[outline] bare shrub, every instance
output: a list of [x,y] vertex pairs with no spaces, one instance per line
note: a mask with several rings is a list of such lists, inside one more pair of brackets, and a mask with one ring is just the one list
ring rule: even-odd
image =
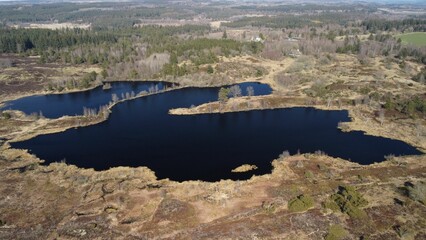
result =
[[347,122],[339,122],[338,124],[338,128],[345,132],[345,131],[349,131],[350,129]]
[[383,108],[379,109],[377,112],[377,116],[379,121],[382,126],[385,120],[385,109],[381,109]]
[[286,70],[287,73],[295,73],[300,72],[304,70],[308,70],[312,68],[313,66],[313,62],[312,57],[304,56],[299,56],[296,61],[291,64]]
[[286,70],[287,73],[293,73],[302,72],[300,71],[304,70],[304,64],[299,62],[295,62],[291,64]]
[[318,63],[321,65],[326,65],[330,64],[331,61],[330,60],[327,56],[322,55],[318,60]]
[[280,41],[267,41],[264,43],[264,47],[261,56],[267,59],[275,60],[279,60],[280,59],[284,56],[289,53],[294,49],[297,48],[297,44],[289,44],[288,42]]
[[321,156],[325,156],[326,154],[324,151],[318,150],[313,153],[316,155]]
[[410,198],[415,201],[417,201],[425,205],[426,205],[426,183],[424,182],[419,182],[415,184],[408,182],[406,182],[405,185],[406,195]]
[[339,48],[339,44],[330,40],[318,37],[311,39],[307,40],[303,40],[299,42],[300,49],[304,54],[311,55],[319,55],[322,53],[335,53],[337,48],[338,46]]
[[0,68],[8,68],[13,66],[13,63],[11,59],[7,58],[3,59],[0,59]]
[[286,150],[282,152],[279,156],[280,159],[284,159],[290,156],[291,156],[289,151],[287,150]]
[[327,88],[326,87],[326,83],[324,79],[317,79],[311,87],[310,89],[305,90],[306,94],[307,94],[312,97],[325,97],[329,92]]
[[295,75],[291,75],[287,74],[283,71],[275,75],[274,79],[279,85],[284,87],[287,88],[297,85],[300,81],[300,80],[299,76]]

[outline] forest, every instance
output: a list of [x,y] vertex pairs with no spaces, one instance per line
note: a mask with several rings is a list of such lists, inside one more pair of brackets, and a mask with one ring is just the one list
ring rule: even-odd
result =
[[[2,24],[0,28],[0,53],[24,56],[40,56],[39,63],[56,63],[76,65],[97,65],[103,69],[102,78],[122,77],[131,79],[144,78],[155,78],[167,76],[180,77],[204,71],[208,73],[216,72],[211,65],[218,62],[220,57],[242,56],[247,54],[277,60],[290,55],[297,49],[304,55],[312,55],[317,58],[326,54],[345,54],[356,55],[360,62],[366,65],[372,57],[382,56],[386,57],[393,56],[400,61],[413,60],[419,63],[426,63],[425,48],[421,46],[403,44],[396,34],[407,32],[425,31],[426,23],[424,16],[410,16],[399,19],[392,19],[382,13],[373,5],[319,5],[313,4],[297,5],[251,6],[247,5],[237,6],[227,3],[194,4],[189,12],[185,5],[174,4],[168,5],[165,0],[150,8],[148,1],[141,4],[131,2],[123,4],[111,3],[92,3],[81,5],[72,3],[26,6],[17,8],[12,5],[6,5],[0,9]],[[44,23],[53,21],[59,23],[65,22],[90,23],[90,29],[71,28],[61,29],[26,29],[26,23],[33,22]],[[170,19],[190,21],[195,17],[203,20],[198,24],[188,24],[162,25],[161,22]],[[225,20],[218,29],[207,23],[213,20]],[[260,36],[263,41],[253,41],[253,36]],[[142,25],[148,19],[155,24]],[[22,25],[17,29],[13,24]],[[218,8],[224,10],[217,13]]]

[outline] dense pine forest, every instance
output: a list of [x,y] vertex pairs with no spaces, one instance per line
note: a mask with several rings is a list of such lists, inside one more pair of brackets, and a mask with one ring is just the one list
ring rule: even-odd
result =
[[[24,56],[38,56],[38,63],[57,63],[69,65],[95,65],[103,68],[101,76],[103,79],[116,77],[130,79],[160,78],[165,76],[194,78],[199,72],[220,73],[222,68],[215,69],[211,67],[222,58],[249,55],[275,60],[288,56],[293,56],[296,50],[302,54],[316,58],[324,59],[324,54],[342,54],[355,55],[361,64],[368,65],[371,58],[380,56],[403,66],[405,61],[414,61],[418,63],[426,63],[425,47],[404,44],[398,34],[426,31],[426,19],[423,15],[392,18],[375,5],[323,5],[307,4],[303,5],[247,6],[231,6],[227,3],[196,4],[192,6],[175,4],[167,5],[167,1],[159,1],[153,8],[148,1],[143,4],[131,3],[120,4],[114,3],[100,3],[78,4],[72,3],[24,6],[6,5],[0,9],[0,53]],[[28,28],[29,23],[46,24],[50,23],[59,24],[70,22],[78,26],[59,29]],[[422,72],[412,78],[422,81]],[[220,23],[219,27],[211,25],[212,20]],[[79,28],[79,24],[89,24],[89,27]],[[259,69],[254,69],[258,73],[263,71]]]

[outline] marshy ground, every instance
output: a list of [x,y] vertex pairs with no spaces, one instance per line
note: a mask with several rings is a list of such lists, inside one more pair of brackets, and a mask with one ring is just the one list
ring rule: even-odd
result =
[[[245,181],[221,181],[212,183],[197,181],[178,182],[156,179],[155,173],[144,167],[134,168],[121,167],[99,172],[59,163],[42,166],[40,160],[22,150],[12,149],[3,141],[0,153],[0,194],[0,238],[60,239],[99,238],[140,239],[239,239],[322,239],[426,239],[425,176],[425,156],[391,157],[385,162],[364,166],[341,159],[331,158],[320,153],[289,156],[285,154],[273,161],[273,174],[253,177]],[[417,71],[423,66],[412,63],[403,69],[380,58],[373,59],[368,65],[361,65],[356,58],[346,55],[337,55],[327,61],[313,58],[288,58],[274,61],[251,56],[224,58],[214,66],[216,71],[206,81],[228,84],[249,81],[256,81],[269,84],[275,92],[268,96],[230,98],[226,103],[213,102],[187,109],[171,109],[172,114],[195,114],[303,106],[311,106],[323,109],[348,109],[353,121],[339,126],[345,130],[362,130],[368,134],[402,140],[425,152],[426,146],[426,120],[416,112],[410,116],[391,109],[382,116],[376,112],[382,101],[373,97],[392,93],[409,99],[413,97],[425,98],[426,86],[408,79],[409,71]],[[39,134],[57,132],[69,128],[99,122],[104,118],[90,118],[82,116],[47,119],[35,116],[26,116],[16,111],[7,111],[1,120],[0,136],[8,140],[20,140]],[[29,61],[1,71],[2,100],[44,92],[43,78],[14,77],[14,68],[27,69],[22,71],[42,71],[34,67],[24,68],[35,64]],[[198,86],[207,84],[187,77],[178,80],[186,86]],[[44,69],[42,73],[63,74],[51,69]],[[262,69],[262,74],[256,75],[257,69]],[[355,203],[349,199],[358,199]]]
[[[331,235],[330,226],[338,225],[344,228],[344,236],[348,239],[367,237],[377,239],[396,239],[401,236],[419,240],[426,236],[423,228],[425,212],[424,201],[424,182],[425,162],[423,156],[398,158],[377,164],[365,166],[316,154],[284,156],[273,161],[274,169],[272,174],[254,177],[246,181],[223,181],[212,183],[193,181],[179,183],[167,180],[156,180],[154,173],[146,168],[117,168],[100,172],[80,169],[61,162],[41,167],[38,159],[22,151],[2,147],[0,158],[2,173],[0,188],[3,197],[0,206],[2,214],[0,232],[1,238],[59,238],[64,239],[99,238],[143,239],[147,238],[170,239],[198,238],[202,239],[247,238],[261,238],[318,239]],[[348,204],[343,208],[328,208],[333,195],[343,186],[351,186],[367,202],[359,208]],[[313,203],[298,208],[288,204],[301,195],[311,198]]]

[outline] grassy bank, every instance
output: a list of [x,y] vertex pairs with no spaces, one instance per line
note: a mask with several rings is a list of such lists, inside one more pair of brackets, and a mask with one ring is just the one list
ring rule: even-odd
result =
[[403,34],[396,36],[401,40],[403,44],[411,44],[413,45],[423,47],[421,46],[426,46],[426,32],[414,32],[412,33]]

